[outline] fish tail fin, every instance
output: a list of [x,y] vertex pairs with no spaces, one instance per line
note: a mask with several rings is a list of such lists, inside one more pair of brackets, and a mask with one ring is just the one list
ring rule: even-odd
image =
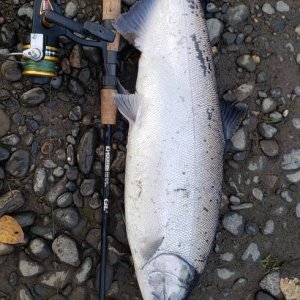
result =
[[148,27],[148,20],[156,6],[160,2],[157,0],[141,0],[132,6],[129,12],[122,14],[113,24],[114,27],[121,35],[138,49],[142,51],[144,40],[145,32]]

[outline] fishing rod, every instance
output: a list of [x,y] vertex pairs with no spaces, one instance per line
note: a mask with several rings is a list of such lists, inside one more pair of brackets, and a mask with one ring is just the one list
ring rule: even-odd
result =
[[[105,127],[104,150],[105,148],[103,183],[103,195],[102,216],[101,239],[100,280],[100,300],[105,300],[106,258],[107,249],[108,213],[110,197],[110,176],[112,127],[116,123],[117,109],[114,103],[113,97],[117,90],[118,83],[117,78],[117,68],[118,62],[117,58],[120,40],[120,35],[114,32],[112,25],[112,21],[116,19],[121,13],[121,0],[103,0],[103,21],[105,26],[97,23],[87,21],[82,25],[63,16],[61,9],[55,0],[34,0],[34,7],[32,33],[23,46],[23,51],[17,54],[22,56],[23,64],[23,75],[29,76],[33,84],[46,84],[50,82],[52,78],[57,76],[58,65],[59,61],[58,54],[58,40],[59,36],[65,36],[74,42],[81,45],[99,48],[102,54],[104,67],[104,72],[101,93],[100,91],[101,105],[101,122]],[[84,37],[78,37],[77,33]]]

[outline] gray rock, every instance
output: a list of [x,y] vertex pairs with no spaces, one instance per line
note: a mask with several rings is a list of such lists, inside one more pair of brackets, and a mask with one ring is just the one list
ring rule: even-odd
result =
[[55,228],[54,230],[52,226],[43,226],[45,227],[39,226],[32,226],[30,229],[31,233],[35,235],[43,238],[49,240],[53,240],[55,235]]
[[287,174],[286,176],[289,182],[293,183],[297,183],[300,182],[300,171],[295,172],[290,174]]
[[246,83],[241,85],[235,90],[236,99],[239,101],[243,101],[245,100],[253,94],[254,88],[255,87],[254,84],[250,83]]
[[276,112],[272,112],[269,116],[270,120],[270,123],[278,123],[282,121],[283,119],[283,118],[282,114],[277,111],[274,111]]
[[70,91],[71,92],[76,95],[79,96],[83,96],[84,94],[84,90],[81,84],[76,81],[77,80],[71,79],[69,84],[68,87]]
[[96,180],[94,179],[84,179],[80,187],[80,192],[82,196],[91,196],[95,191],[96,184]]
[[79,254],[76,243],[70,238],[66,235],[65,234],[61,234],[53,241],[52,245],[52,249],[61,262],[77,267],[80,263]]
[[229,8],[226,13],[225,18],[229,25],[234,26],[235,26],[243,22],[248,18],[250,14],[250,10],[249,9],[246,5],[243,4],[239,4]]
[[245,128],[240,128],[234,135],[231,140],[233,150],[240,151],[244,151],[246,150],[247,142],[247,138],[246,133],[244,129]]
[[21,6],[18,10],[17,15],[22,18],[26,17],[31,20],[33,19],[33,9],[30,5],[30,4],[25,3],[25,4]]
[[288,152],[289,153],[284,154],[282,163],[281,164],[282,169],[287,170],[295,170],[300,168],[300,149],[293,149]]
[[111,169],[112,171],[117,173],[124,172],[125,170],[126,153],[122,151],[117,151],[116,154],[116,156],[111,166]]
[[273,220],[268,220],[265,225],[263,229],[263,234],[265,235],[269,235],[273,234],[275,229],[275,225]]
[[0,137],[2,137],[7,134],[10,129],[11,123],[10,118],[6,112],[4,110],[0,109]]
[[66,176],[65,176],[57,182],[48,192],[46,195],[46,200],[50,205],[56,203],[58,197],[62,194],[66,192],[67,192],[66,183],[67,185],[68,180]]
[[268,294],[262,291],[259,291],[256,296],[256,300],[277,300]]
[[279,99],[282,95],[282,89],[280,87],[277,87],[270,89],[270,93],[271,97],[276,98],[274,99]]
[[279,153],[279,146],[277,142],[273,140],[262,140],[260,143],[261,148],[264,153],[265,154],[270,157],[274,157],[278,155]]
[[[208,3],[207,3],[206,7],[206,11],[210,13],[215,13],[219,11],[219,9],[214,3],[210,2]],[[125,3],[129,0],[123,2],[125,2]]]
[[21,192],[17,190],[13,190],[9,192],[8,192],[0,197],[0,216],[14,211],[23,206],[25,202],[25,200]]
[[264,170],[267,166],[268,160],[266,156],[253,156],[249,161],[247,166],[248,170],[255,172],[260,172]]
[[258,233],[259,229],[257,225],[258,224],[252,223],[247,223],[245,229],[247,234],[251,236],[256,236]]
[[280,283],[280,275],[278,271],[276,271],[268,274],[260,281],[259,286],[265,291],[269,293],[275,297],[279,297],[281,296]]
[[61,88],[63,80],[63,77],[62,76],[58,76],[53,78],[52,78],[50,83],[52,88],[57,89],[55,90],[59,90]]
[[0,243],[0,256],[3,256],[8,255],[14,252],[14,247],[12,245]]
[[227,280],[233,278],[235,275],[235,271],[231,271],[225,268],[219,268],[215,271],[217,271],[217,275],[220,279],[225,280]]
[[57,177],[61,177],[63,176],[65,172],[63,168],[59,166],[57,167],[53,170],[53,176]]
[[20,80],[22,77],[22,72],[19,66],[16,62],[8,60],[4,62],[1,67],[1,72],[5,79],[9,81],[14,82]]
[[42,103],[46,99],[46,95],[45,92],[42,88],[38,87],[36,87],[23,93],[21,97],[20,96],[20,101],[23,106],[29,107],[33,107],[38,105]]
[[14,134],[9,134],[11,135],[7,135],[2,138],[1,137],[1,142],[6,145],[15,146],[20,143],[20,137],[18,135]]
[[253,242],[249,244],[249,245],[242,255],[241,259],[244,261],[249,262],[257,262],[260,258],[261,254],[256,243]]
[[80,285],[87,281],[90,276],[92,269],[93,265],[93,261],[91,257],[87,257],[83,262],[74,275],[74,284],[76,285]]
[[275,10],[272,5],[268,3],[264,3],[262,7],[262,11],[265,13],[269,15],[271,15],[275,13]]
[[282,13],[290,11],[289,10],[289,5],[283,1],[277,1],[275,5],[275,7],[278,12],[282,12]]
[[41,261],[46,260],[44,259],[48,258],[51,253],[51,251],[49,247],[45,241],[43,239],[39,238],[34,238],[36,239],[31,240],[29,244],[28,249],[31,255],[32,255],[37,259]]
[[69,116],[70,120],[75,121],[79,121],[82,117],[82,111],[80,106],[77,106],[75,107],[70,111]]
[[262,124],[259,124],[258,128],[260,135],[266,139],[270,139],[274,138],[278,131],[277,128],[271,125],[264,123],[260,123]]
[[220,39],[220,37],[223,31],[224,27],[224,26],[223,22],[218,19],[214,18],[211,18],[206,21],[208,32],[211,45],[214,45],[218,43]]
[[237,61],[237,65],[249,72],[254,72],[256,69],[256,64],[251,55],[247,54],[238,57]]
[[244,218],[243,216],[239,214],[234,212],[227,213],[224,217],[222,222],[223,226],[227,231],[236,236],[241,236],[244,231],[245,223]]
[[72,291],[69,297],[69,299],[87,299],[87,297],[88,293],[86,288],[84,287],[77,286],[79,287],[75,287]]
[[247,283],[247,279],[245,278],[240,278],[236,280],[233,285],[232,288],[235,292],[235,290],[240,290],[244,288],[245,287]]
[[65,16],[69,18],[73,18],[78,14],[79,10],[79,6],[77,2],[78,1],[70,0],[72,1],[68,1],[66,5],[65,12]]
[[77,153],[77,158],[79,169],[85,174],[89,174],[91,170],[93,163],[95,154],[97,137],[97,132],[94,128],[90,128],[85,132],[80,141],[78,146]]
[[229,252],[225,252],[227,253],[224,253],[220,255],[220,259],[227,262],[231,262],[233,260],[234,256],[234,254]]
[[47,286],[59,289],[62,289],[70,282],[71,274],[70,270],[65,270],[61,271],[52,271],[45,273],[39,277],[38,281],[42,284]]
[[36,217],[36,213],[33,211],[25,211],[27,212],[23,212],[16,214],[13,215],[13,216],[17,222],[18,222],[21,227],[27,227],[33,225],[35,221]]
[[18,286],[17,289],[16,293],[17,299],[15,300],[34,300],[34,299],[30,291],[25,285],[20,285],[22,286]]
[[256,199],[260,201],[264,200],[263,199],[263,192],[258,188],[253,188],[252,190],[252,194],[254,197]]
[[238,36],[234,33],[229,32],[225,32],[222,36],[222,38],[225,43],[225,44],[230,45],[234,43],[237,37]]
[[300,204],[299,202],[296,206],[296,214],[297,218],[300,218]]
[[7,160],[9,158],[10,154],[10,152],[6,149],[2,147],[0,147],[0,161]]
[[257,78],[256,79],[257,83],[263,83],[267,81],[268,77],[266,73],[262,71],[257,74]]
[[267,98],[266,98],[262,101],[262,105],[261,108],[263,113],[269,113],[274,111],[277,107],[277,102],[273,99],[269,97]]
[[59,196],[57,200],[57,206],[63,208],[70,206],[73,202],[73,194],[69,192],[65,193]]
[[29,169],[29,165],[30,155],[28,151],[24,150],[16,150],[11,156],[9,160],[6,164],[6,171],[11,175],[15,177],[25,177],[28,173]]
[[287,189],[286,191],[282,191],[280,194],[281,198],[289,203],[293,202],[293,200],[291,196],[290,195],[289,191]]
[[74,208],[60,208],[55,210],[54,211],[54,217],[57,223],[61,225],[65,228],[67,229],[71,229],[75,227],[79,222],[79,216],[77,212]]
[[45,194],[47,187],[47,173],[45,169],[46,168],[37,168],[35,171],[33,181],[33,189],[35,193],[39,196],[43,196]]
[[19,258],[19,270],[23,277],[30,277],[35,276],[40,274],[44,271],[44,267],[38,263],[32,260],[22,252],[21,251]]
[[88,233],[86,237],[86,241],[90,246],[99,251],[100,249],[101,231],[101,229],[99,228],[92,228]]

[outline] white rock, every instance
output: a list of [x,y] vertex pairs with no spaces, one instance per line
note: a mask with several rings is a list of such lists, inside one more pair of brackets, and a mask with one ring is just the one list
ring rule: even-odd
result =
[[245,131],[243,128],[240,128],[234,135],[231,140],[232,144],[234,150],[238,151],[242,151],[246,150],[247,143],[247,139]]
[[271,15],[275,13],[275,9],[270,5],[272,4],[266,3],[262,6],[262,11],[267,14]]
[[289,10],[289,5],[283,1],[278,1],[275,6],[276,10],[280,12],[288,12]]
[[235,275],[235,272],[233,271],[231,271],[225,268],[219,268],[218,267],[217,272],[218,277],[222,279],[223,280],[227,280],[231,278]]

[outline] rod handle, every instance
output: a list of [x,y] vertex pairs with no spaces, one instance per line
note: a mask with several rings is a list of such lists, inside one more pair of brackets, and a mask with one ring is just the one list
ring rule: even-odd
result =
[[118,91],[114,89],[102,89],[101,92],[101,123],[104,124],[109,125],[113,125],[116,123],[117,115],[117,110],[116,106],[114,102],[113,95]]

